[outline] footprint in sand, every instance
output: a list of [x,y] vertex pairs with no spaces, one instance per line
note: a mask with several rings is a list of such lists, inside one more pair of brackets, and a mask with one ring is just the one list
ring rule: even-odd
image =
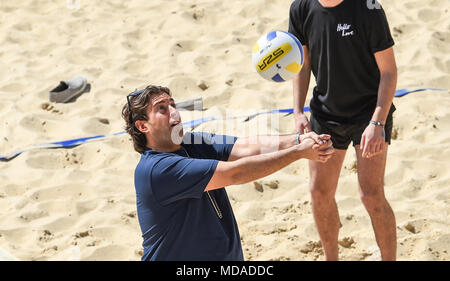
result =
[[85,51],[89,58],[90,57],[92,59],[99,59],[108,57],[108,49],[103,47],[91,47],[86,50]]
[[54,216],[46,223],[41,225],[44,229],[48,229],[49,230],[53,233],[58,233],[67,231],[67,230],[72,228],[78,224],[80,219],[75,216],[73,216],[61,215],[56,217]]
[[86,214],[96,209],[99,205],[99,201],[96,199],[92,200],[88,200],[77,202],[76,205],[77,214],[80,215]]
[[133,75],[142,75],[143,73],[151,71],[151,69],[155,66],[151,66],[150,61],[151,60],[130,60],[122,66],[122,70],[128,74]]
[[139,42],[139,41],[142,37],[142,33],[141,29],[137,28],[136,30],[129,32],[125,33],[122,35],[123,39],[122,45],[125,47],[130,47],[129,45],[132,43],[134,45]]
[[198,45],[196,41],[188,40],[181,40],[183,41],[178,41],[171,46],[170,51],[171,54],[178,54],[184,52],[191,52],[197,49],[197,45]]
[[17,83],[10,83],[0,88],[0,92],[20,92],[26,87],[23,84]]
[[91,253],[82,259],[88,261],[105,260],[105,257],[110,257],[111,260],[128,260],[135,256],[134,255],[133,250],[129,248],[124,246],[116,245],[107,245],[109,246],[98,247]]
[[18,31],[27,32],[33,31],[32,30],[32,25],[30,23],[22,22],[17,24],[16,24],[12,26],[12,28]]
[[431,38],[429,39],[428,44],[429,49],[439,54],[447,55],[450,51],[450,32],[449,32],[436,31],[431,34]]
[[31,209],[33,210],[27,210],[19,213],[18,216],[21,220],[28,222],[45,217],[49,215],[47,211],[45,210],[35,209]]
[[423,181],[425,180],[417,179],[409,179],[403,189],[402,193],[406,198],[413,199],[418,197],[423,193],[422,190],[425,182]]
[[196,56],[193,61],[195,65],[198,69],[200,71],[207,74],[212,72],[216,66],[216,64],[215,60],[211,58],[211,56],[203,55],[205,54],[199,54],[201,55],[196,55]]
[[440,19],[442,11],[438,10],[427,9],[423,9],[418,12],[418,18],[423,21],[426,22],[430,22],[435,21]]
[[95,135],[102,134],[106,134],[110,133],[111,129],[110,123],[108,119],[107,118],[99,117],[93,117],[83,122],[83,126],[82,127],[84,132],[88,134]]
[[168,86],[174,94],[175,93],[180,93],[193,92],[197,92],[202,89],[200,89],[197,84],[198,84],[196,80],[192,78],[180,75],[176,75],[176,76],[170,79],[168,85]]
[[34,236],[35,238],[35,231],[31,229],[28,227],[16,227],[18,228],[6,229],[2,229],[1,232],[1,237],[6,239],[4,240],[9,242],[7,243],[13,246],[13,248],[17,247],[18,248],[22,245],[26,245]]
[[3,193],[4,191],[5,196],[21,196],[25,193],[27,189],[26,187],[22,185],[10,184],[6,184],[0,187],[0,193]]
[[252,204],[245,207],[243,206],[242,208],[244,217],[252,221],[261,221],[263,220],[265,216],[265,212],[263,207],[257,205],[252,203]]
[[44,170],[48,170],[61,169],[68,165],[68,161],[64,158],[64,154],[60,153],[63,151],[55,151],[42,150],[40,151],[32,151],[26,155],[27,159],[25,161],[28,166],[35,169]]
[[[435,239],[429,243],[429,247],[436,257],[437,258],[441,260],[448,261],[450,258],[450,234],[444,234]],[[434,251],[432,250],[435,249]]]
[[84,50],[80,48],[72,48],[74,47],[66,49],[64,55],[65,61],[66,59],[68,63],[78,65],[82,65],[84,66],[88,57]]
[[441,71],[448,73],[450,73],[450,59],[448,60],[439,67]]
[[94,192],[90,186],[84,185],[79,183],[67,183],[55,186],[48,187],[42,188],[29,194],[28,196],[31,200],[39,202],[43,202],[55,200],[59,200],[63,198],[79,199],[82,195],[86,197],[90,195]]

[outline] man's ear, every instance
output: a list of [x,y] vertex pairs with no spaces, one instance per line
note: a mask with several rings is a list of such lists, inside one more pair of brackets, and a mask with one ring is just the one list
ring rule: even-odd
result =
[[148,122],[147,122],[144,120],[137,120],[135,123],[136,128],[141,132],[144,133],[148,133],[150,129],[149,126]]

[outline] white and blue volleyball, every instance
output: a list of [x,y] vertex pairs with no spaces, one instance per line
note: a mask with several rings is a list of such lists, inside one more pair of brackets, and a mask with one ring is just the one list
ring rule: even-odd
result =
[[282,82],[293,79],[295,75],[299,73],[303,65],[304,59],[304,55],[302,45],[296,37],[290,33],[276,30],[268,33],[259,38],[255,44],[252,51],[252,59],[253,65],[257,72],[264,78],[271,81]]

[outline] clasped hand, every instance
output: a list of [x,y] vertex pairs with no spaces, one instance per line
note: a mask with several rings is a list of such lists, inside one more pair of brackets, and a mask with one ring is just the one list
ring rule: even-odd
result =
[[300,136],[300,143],[304,143],[311,142],[311,147],[314,152],[314,157],[309,159],[324,163],[328,161],[332,156],[334,152],[330,135],[324,134],[319,135],[314,132],[309,132]]

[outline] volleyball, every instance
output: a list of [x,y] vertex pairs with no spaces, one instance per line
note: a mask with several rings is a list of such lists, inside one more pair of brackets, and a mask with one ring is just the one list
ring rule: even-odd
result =
[[260,37],[254,45],[252,52],[252,59],[253,65],[257,72],[264,78],[271,81],[282,82],[293,79],[295,75],[299,73],[302,67],[304,59],[304,55],[302,45],[296,37],[290,33],[278,30],[276,31],[272,31]]

